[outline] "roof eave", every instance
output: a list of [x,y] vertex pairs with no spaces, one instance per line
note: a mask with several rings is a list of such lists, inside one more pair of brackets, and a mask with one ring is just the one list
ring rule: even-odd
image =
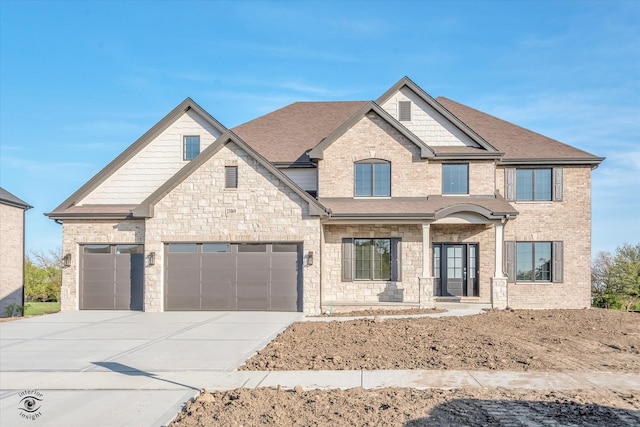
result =
[[465,160],[484,159],[482,160],[491,159],[501,159],[504,153],[500,152],[486,152],[482,153],[449,153],[437,154],[436,152],[435,160]]
[[598,166],[606,157],[589,157],[587,158],[512,158],[502,159],[500,162],[501,165],[593,165]]

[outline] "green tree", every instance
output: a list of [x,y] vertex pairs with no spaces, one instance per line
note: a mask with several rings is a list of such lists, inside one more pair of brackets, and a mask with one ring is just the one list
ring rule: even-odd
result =
[[41,251],[33,251],[28,254],[25,261],[25,299],[28,301],[59,301],[62,278],[61,270],[62,266],[62,259],[61,250],[51,251],[48,254]]
[[640,243],[635,245],[626,243],[617,248],[614,255],[607,252],[600,252],[592,262],[592,287],[593,305],[598,307],[619,309],[628,311],[633,310],[640,310]]

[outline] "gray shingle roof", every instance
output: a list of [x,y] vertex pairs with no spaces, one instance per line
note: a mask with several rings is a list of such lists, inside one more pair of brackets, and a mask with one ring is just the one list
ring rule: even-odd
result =
[[0,203],[17,207],[27,210],[32,208],[32,206],[22,200],[6,190],[0,186]]

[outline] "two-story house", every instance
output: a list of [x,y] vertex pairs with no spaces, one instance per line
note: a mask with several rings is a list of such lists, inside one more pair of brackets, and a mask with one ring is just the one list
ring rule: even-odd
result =
[[445,98],[434,99],[405,76],[376,101],[302,102],[290,105],[229,130],[190,99],[184,101],[48,216],[63,223],[63,247],[66,265],[63,274],[62,309],[213,310],[265,310],[317,312],[370,307],[433,307],[439,300],[489,303],[498,308],[582,308],[590,306],[590,173],[603,159]]

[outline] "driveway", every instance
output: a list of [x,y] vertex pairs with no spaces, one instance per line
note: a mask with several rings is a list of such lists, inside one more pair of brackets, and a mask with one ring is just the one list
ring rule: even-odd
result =
[[[121,311],[81,311],[42,316],[16,321],[0,323],[0,425],[15,425],[39,413],[32,425],[90,425],[94,426],[141,425],[159,425],[168,421],[186,400],[194,396],[202,387],[202,378],[209,372],[232,371],[294,321],[302,318],[302,313],[260,312],[182,312],[148,313]],[[26,391],[33,392],[41,409],[31,413],[20,407]]]

